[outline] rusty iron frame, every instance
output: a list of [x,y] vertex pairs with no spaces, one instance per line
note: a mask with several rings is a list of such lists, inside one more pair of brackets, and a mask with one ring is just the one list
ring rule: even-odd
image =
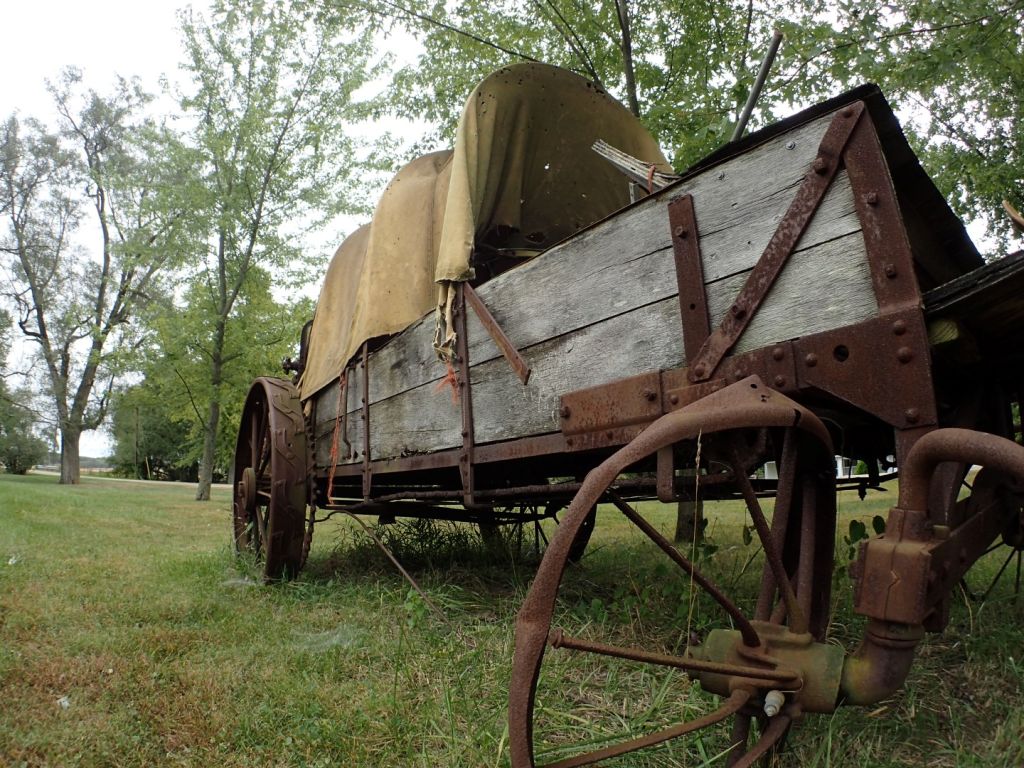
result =
[[475,474],[474,462],[475,434],[472,405],[471,376],[469,354],[467,307],[467,289],[471,291],[467,283],[461,282],[458,287],[454,309],[454,321],[456,336],[456,346],[455,355],[458,399],[460,404],[462,445],[458,461],[464,504],[468,507],[474,506]]
[[371,429],[370,416],[369,387],[368,343],[364,341],[361,352],[361,366],[362,370],[361,383],[361,398],[363,430],[362,483],[363,498],[369,501],[372,491],[371,442],[370,433]]
[[684,346],[688,359],[700,349],[711,333],[699,236],[692,195],[686,194],[669,201],[668,215],[672,238],[674,258],[677,281]]

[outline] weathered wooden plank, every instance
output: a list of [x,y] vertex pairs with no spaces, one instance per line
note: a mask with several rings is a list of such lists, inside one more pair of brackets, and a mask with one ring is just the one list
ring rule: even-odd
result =
[[[688,191],[694,194],[706,279],[712,281],[747,270],[755,264],[793,198],[828,120],[822,119],[654,197],[553,248],[535,259],[482,285],[477,291],[509,338],[519,349],[611,317],[641,302],[676,294],[667,209],[668,199]],[[433,333],[433,316],[427,316],[380,350],[371,361],[371,402],[377,402],[423,383],[438,370],[431,348],[422,340]],[[805,249],[860,229],[846,173],[841,171],[797,247]],[[470,359],[475,365],[501,354],[470,313]],[[568,292],[589,296],[588,301],[566,301]]]
[[[544,341],[522,351],[533,372],[529,385],[524,388],[503,358],[497,357],[471,367],[476,441],[481,443],[547,433],[558,429],[558,398],[567,391],[602,384],[646,371],[677,367],[685,364],[679,329],[678,302],[671,295],[566,335]],[[737,345],[737,352],[867,319],[877,314],[861,234],[857,232],[795,253]],[[447,390],[439,391],[432,381],[371,406],[372,455],[377,459],[456,447],[461,444],[460,413]],[[714,323],[722,318],[746,278],[746,272],[718,280],[708,286],[710,312]],[[330,422],[320,424],[318,443],[329,442]],[[357,412],[350,417],[353,435],[362,435]],[[318,463],[325,466],[329,455],[318,446]],[[828,285],[828,291],[808,290],[808,285]]]

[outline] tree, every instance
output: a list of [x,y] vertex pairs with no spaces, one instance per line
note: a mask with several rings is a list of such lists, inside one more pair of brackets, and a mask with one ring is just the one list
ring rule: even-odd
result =
[[357,144],[345,133],[343,125],[366,114],[353,92],[376,74],[368,63],[373,44],[367,31],[349,30],[340,23],[318,24],[300,8],[280,0],[261,2],[216,2],[209,23],[194,15],[182,16],[188,69],[194,89],[181,103],[197,125],[191,136],[192,166],[198,170],[192,194],[197,227],[203,231],[206,251],[192,279],[194,305],[208,313],[202,332],[191,341],[205,360],[206,380],[198,407],[204,438],[197,499],[208,499],[220,436],[229,367],[260,329],[238,329],[238,304],[250,281],[260,269],[273,274],[274,283],[282,287],[294,281],[291,265],[300,260],[312,261],[297,248],[293,232],[310,228],[352,206],[340,193],[344,184],[358,185]]
[[1000,203],[1006,197],[1019,208],[1024,202],[1024,72],[1024,2],[1020,0],[900,0],[879,5],[850,2],[830,4],[827,14],[819,12],[819,23],[789,27],[792,56],[781,82],[796,95],[818,94],[825,82],[843,86],[871,80],[879,83],[900,112],[915,150],[943,193],[962,217],[986,221],[990,233],[1005,245],[1009,231]]
[[6,473],[23,475],[47,455],[47,444],[35,434],[35,420],[32,410],[27,404],[31,396],[26,392],[9,392],[4,382],[0,379],[0,463]]
[[[378,14],[418,35],[426,49],[416,62],[396,72],[389,100],[393,113],[413,119],[427,118],[439,125],[441,135],[450,139],[467,95],[481,78],[510,61],[537,60],[572,69],[618,98],[638,116],[667,149],[677,168],[685,166],[727,141],[746,99],[759,60],[771,37],[778,4],[738,0],[671,3],[618,1],[589,4],[571,0],[504,0],[486,3],[468,0],[442,6],[415,0],[371,4]],[[761,104],[761,117],[771,117],[773,104]]]
[[[161,178],[162,167],[152,159],[162,157],[166,136],[140,115],[148,97],[135,84],[121,79],[108,97],[82,88],[80,72],[67,70],[59,83],[50,86],[59,114],[60,132],[51,134],[39,122],[9,117],[0,131],[0,208],[5,218],[0,243],[6,280],[4,291],[16,310],[19,329],[34,344],[44,372],[46,393],[53,405],[61,440],[61,483],[79,483],[79,441],[82,431],[98,428],[104,419],[122,351],[134,341],[129,319],[157,288],[161,270],[174,260],[175,213],[168,212],[155,191],[169,180]],[[95,228],[82,234],[92,251],[77,247],[73,237],[81,231],[87,213]]]

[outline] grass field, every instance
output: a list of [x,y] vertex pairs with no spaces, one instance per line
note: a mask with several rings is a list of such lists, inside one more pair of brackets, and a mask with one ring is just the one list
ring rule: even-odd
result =
[[[507,766],[505,711],[514,616],[536,566],[530,557],[494,558],[467,527],[386,529],[393,548],[445,616],[438,617],[349,520],[319,526],[309,567],[296,582],[267,588],[256,584],[253,564],[239,563],[229,549],[228,495],[220,488],[208,505],[193,502],[191,488],[88,478],[78,487],[57,486],[53,478],[0,476],[0,766]],[[794,731],[779,766],[1024,766],[1024,600],[1014,600],[1012,573],[982,605],[957,596],[947,631],[926,639],[906,689],[873,710],[845,709],[832,716],[809,716]],[[673,649],[688,630],[700,633],[720,620],[706,600],[689,609],[688,585],[610,509],[602,509],[588,556],[567,575],[557,622],[573,634]],[[542,682],[538,731],[550,761],[566,743],[598,744],[618,734],[641,732],[712,709],[715,701],[679,674],[552,651]],[[710,544],[702,556],[717,580],[749,603],[761,574],[755,547],[743,544],[741,517],[729,504],[708,507]],[[607,764],[617,766],[721,765],[724,730]],[[852,648],[862,624],[851,614],[849,582],[839,575],[832,638]],[[892,495],[878,494],[864,501],[842,494],[840,530],[854,517],[867,519],[888,509]],[[968,576],[973,585],[986,585],[1006,555],[995,551]],[[672,511],[649,504],[644,512],[668,531]]]

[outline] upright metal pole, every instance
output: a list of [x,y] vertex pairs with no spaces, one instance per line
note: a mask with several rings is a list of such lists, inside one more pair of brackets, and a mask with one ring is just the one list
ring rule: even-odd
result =
[[781,31],[775,30],[773,37],[759,71],[755,82],[736,126],[730,142],[734,142],[741,138],[760,94],[784,36]]

